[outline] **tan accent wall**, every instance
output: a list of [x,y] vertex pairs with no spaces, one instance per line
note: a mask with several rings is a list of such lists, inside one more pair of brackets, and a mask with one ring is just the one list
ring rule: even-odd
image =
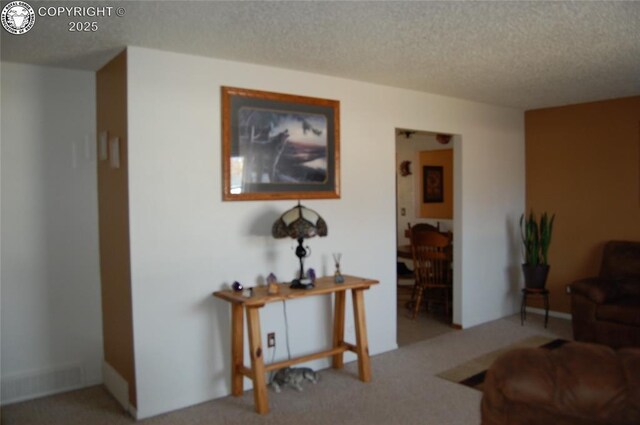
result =
[[[417,204],[419,207],[419,212],[418,216],[422,218],[432,218],[453,219],[453,149],[437,150],[421,151],[419,154],[420,161],[418,173],[419,173],[419,188],[417,194]],[[443,189],[444,195],[442,203],[425,203],[423,195],[424,188],[423,185],[423,167],[428,165],[431,166],[443,166]]]
[[553,238],[549,253],[550,273],[548,280],[551,310],[570,313],[570,297],[566,294],[565,286],[572,281],[598,273],[603,245],[608,240],[640,240],[640,96],[627,98],[529,111],[525,113],[526,160],[526,198],[527,210],[532,208],[537,212],[547,211],[556,213]]
[[120,168],[113,168],[110,164],[110,159],[102,160],[98,158],[98,190],[100,245],[100,265],[102,298],[104,352],[105,360],[129,383],[129,402],[136,407],[136,395],[130,265],[127,141],[127,58],[125,50],[96,73],[98,154],[100,152],[99,139],[102,132],[107,131],[109,140],[115,137],[120,138]]

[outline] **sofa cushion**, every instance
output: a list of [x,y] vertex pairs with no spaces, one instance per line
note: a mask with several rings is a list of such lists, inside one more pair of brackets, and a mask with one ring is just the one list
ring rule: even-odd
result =
[[616,285],[617,289],[621,295],[628,295],[640,297],[640,279],[630,278],[616,279]]
[[509,351],[496,360],[487,373],[482,404],[482,425],[541,424],[600,424],[635,425],[640,423],[640,349],[626,349],[615,351],[603,345],[572,342],[552,351],[539,348],[526,348]]
[[602,304],[598,306],[596,313],[596,318],[600,320],[618,323],[626,325],[636,326],[640,326],[640,297],[622,297],[613,304]]
[[[532,403],[545,407],[555,406],[563,411],[585,417],[602,414],[604,410],[614,408],[619,410],[620,395],[626,391],[626,377],[620,373],[620,367],[614,351],[608,347],[574,343],[553,351],[522,349],[511,353],[511,359],[507,362],[514,366],[509,378],[504,380],[503,392],[507,398],[516,401]],[[598,365],[598,373],[593,373],[594,365]]]
[[631,278],[636,280],[640,284],[640,243],[628,241],[610,241],[605,246],[602,259],[600,277],[619,279],[624,278]]

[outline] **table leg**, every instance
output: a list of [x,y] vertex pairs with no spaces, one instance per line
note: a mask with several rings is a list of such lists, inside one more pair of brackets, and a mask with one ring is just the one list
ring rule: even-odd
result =
[[232,367],[231,376],[232,394],[235,396],[241,396],[243,392],[243,376],[240,372],[244,362],[244,354],[243,341],[244,337],[243,320],[243,308],[241,304],[236,303],[232,303],[232,332],[231,336],[232,356]]
[[371,380],[370,361],[369,356],[367,335],[364,304],[364,294],[362,289],[353,289],[352,291],[356,336],[356,353],[358,357],[359,378],[364,382],[368,382]]
[[247,318],[249,334],[249,345],[250,345],[253,380],[254,399],[256,407],[256,411],[261,414],[265,414],[269,412],[266,385],[264,360],[262,346],[259,312],[259,308],[255,307],[247,307]]
[[[345,315],[345,307],[346,291],[339,291],[335,293],[333,333],[333,348],[339,347],[344,341]],[[332,363],[333,368],[340,369],[344,366],[343,353],[340,353],[333,356]]]
[[526,302],[527,296],[526,292],[523,292],[522,294],[521,307],[520,311],[521,319],[521,327],[524,323],[525,318],[526,320]]

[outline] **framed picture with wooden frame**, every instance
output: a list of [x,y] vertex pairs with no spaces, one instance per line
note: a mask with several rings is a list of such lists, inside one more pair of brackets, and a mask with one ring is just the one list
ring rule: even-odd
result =
[[423,166],[423,203],[442,203],[444,199],[443,180],[444,182],[443,171],[443,166]]
[[224,201],[245,200],[308,199],[340,198],[340,105],[340,101],[229,87],[222,87],[222,141],[223,197]]

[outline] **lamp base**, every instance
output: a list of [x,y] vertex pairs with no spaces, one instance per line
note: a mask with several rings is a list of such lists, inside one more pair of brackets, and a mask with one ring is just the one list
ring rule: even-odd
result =
[[294,279],[291,284],[290,287],[292,289],[311,289],[315,287],[315,286],[311,279],[307,278],[302,278],[304,279]]

